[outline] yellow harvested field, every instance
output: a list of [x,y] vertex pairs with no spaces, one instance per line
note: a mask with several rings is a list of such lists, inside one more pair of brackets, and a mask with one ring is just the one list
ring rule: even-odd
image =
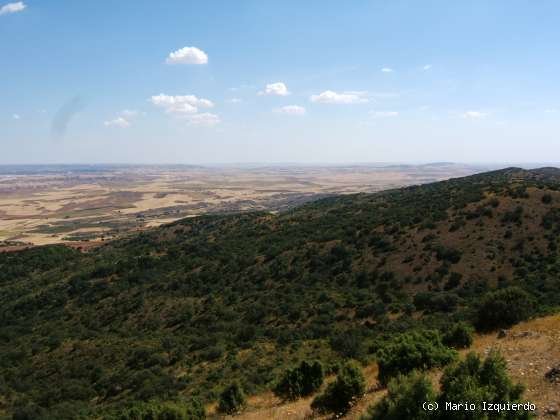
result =
[[182,218],[208,213],[222,213],[257,210],[281,211],[327,195],[377,191],[406,185],[423,183],[471,174],[485,168],[439,164],[441,165],[403,166],[358,165],[354,166],[242,166],[212,167],[169,166],[128,166],[90,169],[66,168],[58,172],[10,174],[4,175],[0,172],[0,243],[30,243],[38,245],[71,241],[96,241],[102,237],[115,238],[133,230],[153,227]]

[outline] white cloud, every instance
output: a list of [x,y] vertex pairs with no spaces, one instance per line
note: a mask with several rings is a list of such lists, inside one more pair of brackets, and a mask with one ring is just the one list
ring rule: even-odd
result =
[[199,114],[190,115],[186,117],[187,121],[192,125],[207,126],[213,126],[220,123],[220,119],[218,115],[210,113],[201,113]]
[[277,82],[275,83],[271,83],[266,85],[265,90],[259,92],[259,95],[267,95],[282,96],[286,96],[290,94],[288,90],[286,85],[282,82]]
[[156,106],[164,108],[168,113],[181,114],[194,114],[198,112],[198,108],[210,108],[215,105],[209,99],[198,98],[194,95],[184,95],[172,96],[161,93],[162,94],[156,95],[151,97],[151,102]]
[[120,111],[114,119],[105,121],[104,124],[107,127],[115,127],[126,128],[131,125],[131,120],[135,118],[141,114],[139,111],[126,109],[121,111]]
[[243,102],[242,99],[238,98],[232,98],[225,101],[229,103],[235,104]]
[[431,64],[427,64],[423,66],[423,70],[426,71],[431,69],[432,67],[432,65]]
[[370,114],[372,117],[377,118],[388,118],[395,117],[399,116],[399,113],[396,111],[371,111]]
[[126,119],[122,117],[118,117],[112,120],[105,121],[104,124],[107,127],[113,127],[126,128],[130,126],[130,122]]
[[464,118],[471,119],[480,119],[485,117],[488,116],[488,113],[483,112],[479,111],[467,111],[462,114],[463,119]]
[[0,8],[0,15],[1,15],[20,12],[24,10],[27,6],[22,2],[17,2],[13,3],[9,3],[5,5]]
[[199,108],[210,108],[214,106],[213,102],[207,99],[202,98],[198,98],[194,95],[182,95],[172,96],[161,93],[161,94],[150,97],[151,102],[156,106],[163,108],[167,112],[183,118],[191,124],[196,125],[210,126],[218,124],[220,121],[218,115],[210,113],[198,113]]
[[368,99],[364,97],[366,92],[360,92],[352,91],[340,93],[328,90],[316,95],[312,95],[310,98],[311,101],[316,103],[333,104],[352,104],[363,103],[368,102]]
[[300,116],[305,115],[306,111],[304,107],[296,105],[289,105],[278,108],[277,108],[273,111],[280,114],[293,115]]
[[544,112],[549,114],[552,113],[556,113],[557,111],[557,109],[551,108],[547,109],[546,108]]
[[17,120],[21,119],[21,116],[18,114],[14,113],[12,116],[13,119]]
[[385,67],[381,69],[381,72],[387,73],[391,73],[395,71],[394,70],[390,68],[386,67]]
[[170,53],[166,60],[166,64],[195,64],[199,65],[208,63],[208,58],[207,54],[203,51],[195,47],[185,47]]

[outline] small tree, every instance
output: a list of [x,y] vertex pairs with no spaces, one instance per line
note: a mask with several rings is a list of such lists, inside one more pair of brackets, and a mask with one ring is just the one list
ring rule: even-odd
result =
[[534,297],[519,287],[509,287],[486,294],[477,312],[476,325],[477,329],[484,331],[509,327],[517,323],[527,319],[534,314],[535,308],[535,301]]
[[430,381],[423,373],[416,371],[407,376],[400,375],[390,381],[388,385],[388,393],[379,403],[370,407],[367,413],[361,420],[393,420],[410,419],[421,420],[433,418],[432,412],[423,409],[423,402],[434,402],[437,397]]
[[406,374],[414,370],[421,369],[427,369],[444,366],[452,361],[457,357],[457,353],[442,343],[442,339],[439,333],[433,330],[427,330],[423,331],[414,331],[401,334],[394,337],[377,351],[377,359],[379,367],[379,380],[385,385],[391,378],[395,377],[399,374]]
[[459,322],[454,325],[443,337],[443,343],[448,346],[453,348],[460,349],[468,348],[472,345],[473,341],[473,328],[468,324],[463,322]]
[[242,388],[238,382],[234,382],[224,390],[220,395],[219,403],[218,407],[218,411],[225,414],[233,414],[238,412],[242,410],[245,405],[246,401],[245,395]]
[[362,397],[365,391],[365,379],[361,369],[356,362],[352,361],[347,363],[341,368],[335,381],[329,384],[323,393],[315,398],[311,406],[315,410],[321,413],[332,413],[339,414],[346,413],[351,407],[353,402],[357,399]]
[[[441,392],[437,395],[427,377],[417,372],[413,372],[407,376],[400,375],[389,382],[387,395],[378,403],[368,409],[368,413],[362,420],[378,420],[423,419],[434,418],[442,420],[495,420],[500,419],[523,420],[532,418],[531,413],[524,411],[481,411],[482,402],[497,404],[512,403],[520,403],[524,388],[518,384],[514,384],[508,376],[505,361],[498,353],[491,353],[483,362],[475,353],[470,353],[465,360],[446,369],[440,381]],[[446,402],[459,403],[466,402],[474,404],[479,409],[471,410],[456,410],[448,411],[444,409]],[[438,402],[440,408],[438,412],[424,411],[423,402]]]
[[305,361],[302,361],[299,366],[292,369],[288,369],[284,374],[274,389],[274,394],[281,398],[292,400],[300,397],[307,396],[317,391],[322,385],[324,378],[323,366],[318,362],[309,363]]
[[[480,407],[483,401],[489,403],[519,403],[524,390],[522,384],[514,384],[508,376],[506,362],[499,354],[493,352],[482,362],[475,353],[468,354],[465,360],[447,369],[441,379],[441,393],[439,397],[439,403],[444,405],[446,401],[467,401]],[[497,413],[493,416],[477,411],[455,411],[451,412],[442,412],[442,419],[453,419],[493,419],[497,418],[520,419],[528,419],[532,417],[529,412],[521,411],[506,412],[507,415]]]

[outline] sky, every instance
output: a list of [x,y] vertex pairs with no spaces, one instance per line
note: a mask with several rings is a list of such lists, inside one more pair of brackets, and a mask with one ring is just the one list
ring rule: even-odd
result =
[[362,1],[296,0],[273,1],[95,0],[33,0],[0,2],[0,164],[51,163],[268,163],[465,162],[560,162],[560,24],[560,2],[553,0]]

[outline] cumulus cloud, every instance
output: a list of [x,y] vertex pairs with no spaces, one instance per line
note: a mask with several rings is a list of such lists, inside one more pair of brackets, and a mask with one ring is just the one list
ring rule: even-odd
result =
[[194,47],[185,47],[170,53],[166,60],[166,64],[194,64],[199,65],[208,63],[208,57],[206,53],[198,48]]
[[112,120],[105,121],[104,124],[107,127],[111,127],[126,128],[130,126],[130,122],[126,119],[122,117],[118,117]]
[[212,101],[203,98],[199,98],[194,95],[180,95],[172,96],[161,93],[161,94],[150,97],[151,102],[156,106],[164,109],[166,112],[185,119],[190,125],[211,126],[218,124],[220,121],[218,115],[206,112],[207,113],[199,113],[199,108],[211,108],[215,105]]
[[165,109],[166,113],[181,114],[193,114],[197,113],[199,108],[210,108],[215,105],[209,99],[198,98],[194,95],[183,95],[173,96],[160,93],[162,94],[156,95],[151,97],[151,101],[154,105]]
[[396,111],[371,111],[370,114],[372,117],[377,118],[390,118],[399,116],[399,113]]
[[391,73],[395,71],[391,68],[385,67],[381,69],[381,72],[387,73]]
[[305,115],[306,111],[304,107],[296,105],[289,105],[278,108],[275,109],[274,112],[281,114],[300,116]]
[[265,90],[259,92],[259,95],[265,95],[282,96],[286,96],[290,94],[285,83],[281,82],[277,82],[275,83],[271,83],[266,85]]
[[192,125],[205,126],[213,126],[220,123],[220,120],[218,115],[211,113],[200,113],[198,114],[190,115],[186,117],[188,123]]
[[131,120],[137,117],[140,113],[139,111],[126,109],[118,113],[114,119],[105,121],[104,124],[107,127],[113,127],[126,128],[131,125]]
[[23,11],[27,6],[22,2],[16,2],[14,3],[9,3],[5,5],[0,8],[0,15],[15,13]]
[[426,71],[431,69],[432,67],[432,65],[431,64],[427,64],[423,66],[423,70]]
[[471,119],[480,119],[485,117],[488,116],[488,113],[483,112],[479,111],[467,111],[462,114],[463,119],[464,118]]
[[328,90],[316,95],[312,95],[310,98],[311,101],[315,103],[332,104],[355,104],[368,102],[368,100],[365,96],[365,92],[360,92],[352,91],[340,93]]

